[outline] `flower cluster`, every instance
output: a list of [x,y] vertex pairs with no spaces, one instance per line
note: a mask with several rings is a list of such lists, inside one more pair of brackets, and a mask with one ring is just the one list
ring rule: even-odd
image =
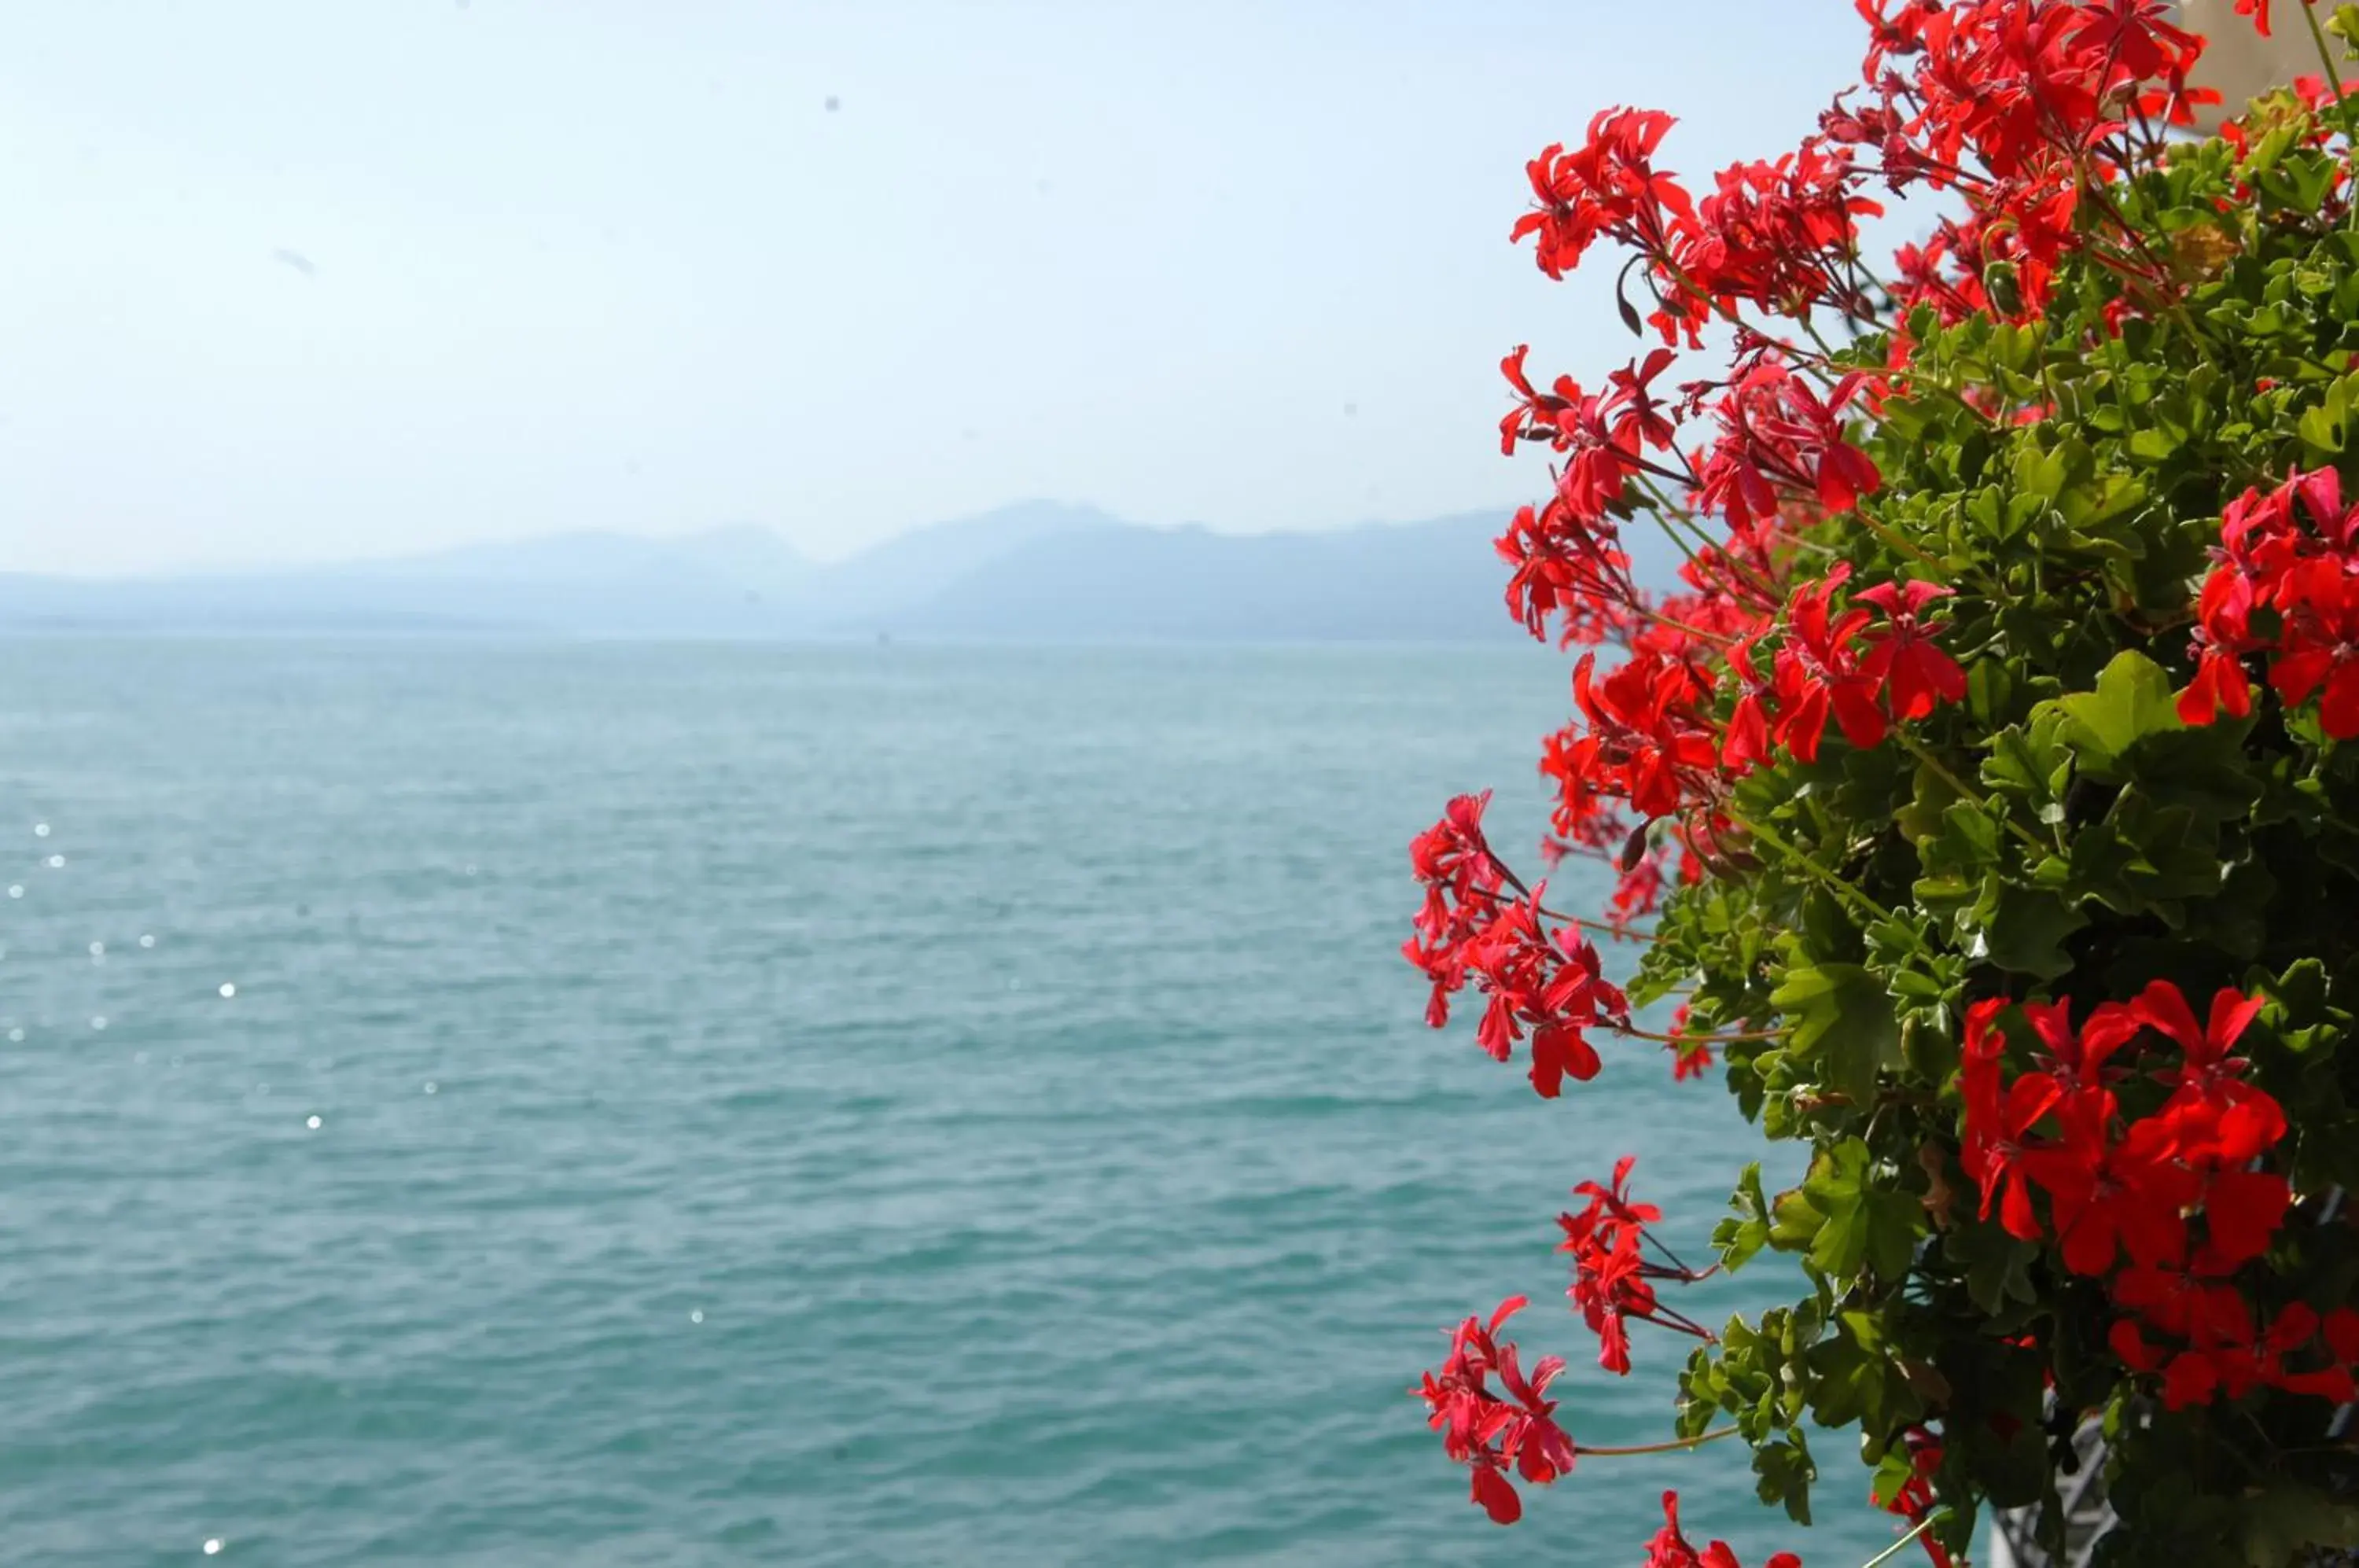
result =
[[[1680,1524],[1678,1493],[1667,1490],[1661,1497],[1667,1523],[1648,1542],[1645,1568],[1741,1568],[1734,1552],[1724,1541],[1714,1540],[1700,1553],[1686,1538]],[[1762,1568],[1801,1568],[1800,1558],[1790,1552],[1777,1552],[1766,1560]]]
[[[1687,180],[1668,114],[1616,106],[1527,166],[1534,201],[1511,230],[1551,278],[1619,251],[1614,298],[1639,352],[1602,376],[1551,375],[1509,352],[1501,449],[1548,461],[1548,487],[1498,538],[1511,615],[1571,659],[1570,721],[1542,742],[1549,866],[1594,867],[1600,919],[1562,914],[1484,838],[1486,796],[1462,796],[1411,847],[1424,901],[1405,952],[1430,981],[1431,1025],[1471,986],[1487,1054],[1525,1057],[1541,1096],[1597,1075],[1614,1038],[1668,1050],[1676,1080],[1720,1070],[1745,1116],[1810,1154],[1797,1185],[1774,1194],[1748,1170],[1701,1269],[1670,1253],[1624,1160],[1560,1219],[1571,1302],[1612,1375],[1630,1373],[1634,1323],[1693,1341],[1665,1450],[1740,1435],[1765,1498],[1809,1522],[1810,1425],[1856,1426],[1876,1497],[1944,1568],[1970,1548],[1978,1507],[2032,1507],[2081,1422],[2106,1414],[2123,1559],[2227,1568],[2265,1541],[2323,1541],[2359,1491],[2359,1450],[2326,1406],[2359,1404],[2359,1225],[2331,1223],[2359,1180],[2359,1076],[2336,1057],[2359,1019],[2359,508],[2343,499],[2359,452],[2359,245],[2352,241],[2359,93],[2304,81],[2194,138],[2203,44],[2162,0],[1854,0],[1868,36],[1860,72],[1795,148]],[[1515,1480],[1553,1481],[1573,1458],[1545,1396],[1560,1361],[1526,1378],[1496,1331],[1469,1318],[1419,1391],[1491,1518],[1519,1517]],[[1811,1292],[1715,1334],[1669,1304],[1674,1291],[1767,1249],[1795,1258]],[[1879,267],[1862,229],[1896,194],[1939,213]],[[1728,1547],[1688,1542],[1670,1496],[1649,1568],[1735,1568]],[[1658,528],[1681,564],[1658,577],[1627,530]],[[2304,27],[2359,44],[2359,8]],[[2265,35],[2268,0],[2237,0]]]
[[[2065,1003],[2027,1003],[2015,1009],[2035,1039],[2033,1065],[2001,1086],[2007,1035],[1998,1021],[2010,1005],[1994,997],[1973,1007],[1964,1034],[1962,1166],[1982,1189],[1984,1218],[1996,1199],[2005,1229],[2022,1240],[2057,1237],[2065,1267],[2084,1277],[2106,1275],[2125,1250],[2142,1268],[2193,1258],[2209,1273],[2224,1274],[2264,1253],[2291,1202],[2286,1178],[2252,1167],[2286,1135],[2287,1122],[2277,1102],[2245,1080],[2234,1047],[2262,1002],[2224,989],[2214,999],[2207,1025],[2199,1025],[2178,986],[2157,980],[2131,1003],[2104,1003],[2074,1029]],[[2177,1062],[2151,1070],[2171,1086],[2169,1097],[2147,1115],[2127,1115],[2115,1090],[2139,1055],[2125,1049],[2158,1034],[2180,1048]],[[2033,1188],[2048,1196],[2050,1219],[2044,1225],[2034,1211]],[[2205,1223],[2201,1242],[2190,1240],[2190,1217]]]
[[1543,1486],[1571,1472],[1579,1451],[1554,1418],[1556,1404],[1543,1396],[1565,1365],[1560,1357],[1544,1357],[1527,1376],[1521,1369],[1516,1344],[1498,1339],[1498,1330],[1528,1301],[1518,1296],[1502,1303],[1485,1322],[1470,1316],[1452,1332],[1451,1350],[1438,1372],[1428,1371],[1418,1392],[1429,1408],[1430,1425],[1441,1433],[1450,1458],[1471,1468],[1471,1497],[1496,1523],[1510,1524],[1521,1516],[1521,1503],[1509,1474]]
[[1690,1282],[1703,1277],[1664,1251],[1662,1262],[1645,1256],[1645,1247],[1653,1241],[1646,1227],[1662,1217],[1658,1207],[1631,1200],[1626,1184],[1636,1160],[1627,1155],[1617,1162],[1609,1186],[1585,1181],[1574,1189],[1575,1195],[1590,1200],[1583,1209],[1560,1214],[1558,1221],[1565,1237],[1559,1249],[1571,1255],[1575,1278],[1567,1293],[1600,1345],[1599,1367],[1624,1377],[1630,1371],[1628,1324],[1633,1322],[1651,1323],[1704,1340],[1712,1337],[1707,1330],[1661,1302],[1655,1288],[1656,1281]]
[[[2132,1371],[2163,1373],[2162,1398],[2172,1410],[2265,1386],[2344,1401],[2358,1398],[2348,1366],[2359,1353],[2359,1312],[2339,1306],[2324,1320],[2304,1302],[2288,1302],[2265,1329],[2256,1323],[2248,1295],[2229,1280],[2268,1249],[2292,1203],[2288,1181],[2262,1166],[2288,1127],[2279,1103],[2247,1080],[2235,1045],[2263,1004],[2229,988],[2218,993],[2201,1023],[2176,985],[2158,980],[2131,1002],[2102,1004],[2074,1030],[2065,1004],[2027,1004],[2016,1010],[2035,1040],[2033,1063],[2001,1088],[2006,1003],[1989,999],[1970,1011],[1965,1036],[1963,1166],[1982,1188],[1984,1217],[1996,1197],[2004,1228],[2022,1240],[2057,1239],[2064,1266],[2076,1275],[2107,1278],[2121,1315],[2111,1327],[2109,1342]],[[2133,1079],[2160,1083],[2169,1093],[2145,1116],[2126,1115],[2115,1088]],[[2332,1359],[2301,1370],[2288,1365],[2323,1334]],[[2178,1047],[2176,1061],[2158,1063],[2133,1047],[2157,1036]],[[2035,1214],[2034,1188],[2049,1199],[2049,1223]],[[2148,1337],[2158,1333],[2179,1346],[2167,1352]]]
[[2338,471],[2325,467],[2296,474],[2267,492],[2249,488],[2225,509],[2214,562],[2199,593],[2195,675],[2180,698],[2180,714],[2190,724],[2212,724],[2223,713],[2241,718],[2251,712],[2252,694],[2245,666],[2256,655],[2267,655],[2267,683],[2288,707],[2320,698],[2320,721],[2327,735],[2337,740],[2359,739],[2359,506],[2344,506]]
[[1527,1035],[1529,1074],[1537,1093],[1555,1098],[1567,1076],[1582,1082],[1596,1076],[1602,1063],[1588,1031],[1626,1018],[1628,1006],[1621,991],[1604,979],[1598,952],[1572,925],[1552,926],[1539,888],[1508,890],[1509,875],[1490,849],[1480,826],[1488,794],[1453,800],[1445,817],[1416,840],[1411,856],[1427,898],[1404,952],[1431,982],[1427,1020],[1437,1029],[1447,1022],[1451,996],[1471,982],[1486,999],[1476,1040],[1495,1061],[1506,1062]]

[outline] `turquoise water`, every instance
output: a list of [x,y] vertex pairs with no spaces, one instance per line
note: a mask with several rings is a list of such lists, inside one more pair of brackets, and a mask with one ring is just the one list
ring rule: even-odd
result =
[[[1440,1353],[1438,1326],[1516,1290],[1535,1296],[1527,1342],[1580,1355],[1551,1247],[1563,1189],[1632,1148],[1677,1236],[1701,1241],[1744,1136],[1717,1088],[1674,1084],[1650,1047],[1552,1106],[1458,1035],[1430,1035],[1397,948],[1412,902],[1403,845],[1455,789],[1497,783],[1513,844],[1537,833],[1535,744],[1565,701],[1561,666],[1516,651],[1049,653],[468,644],[17,641],[0,645],[0,1562],[243,1563],[842,1564],[1637,1563],[1667,1484],[1749,1563],[1785,1545],[1826,1568],[1889,1541],[1843,1440],[1829,1441],[1822,1528],[1799,1533],[1753,1504],[1736,1454],[1586,1464],[1506,1532],[1484,1522],[1403,1391]],[[1658,1437],[1680,1344],[1650,1339],[1628,1384],[1582,1367],[1561,1386],[1575,1438],[1607,1444]]]

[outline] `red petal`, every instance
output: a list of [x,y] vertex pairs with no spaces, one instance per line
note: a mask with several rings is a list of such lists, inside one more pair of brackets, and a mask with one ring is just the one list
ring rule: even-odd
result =
[[2203,1205],[2212,1244],[2223,1263],[2240,1264],[2263,1255],[2282,1223],[2291,1200],[2287,1179],[2270,1172],[2223,1171],[2214,1177]]
[[1493,1521],[1503,1526],[1514,1524],[1520,1519],[1522,1511],[1520,1499],[1514,1487],[1498,1470],[1478,1466],[1473,1473],[1472,1499],[1483,1508]]
[[2210,1041],[2223,1051],[2234,1044],[2265,1004],[2265,999],[2258,996],[2248,997],[2232,987],[2226,987],[2216,993],[2212,1005],[2206,1034]]
[[2189,1406],[2208,1403],[2212,1398],[2218,1383],[2217,1372],[2209,1360],[2190,1351],[2181,1353],[2171,1361],[2165,1374],[2163,1400],[2169,1409],[2176,1410]]

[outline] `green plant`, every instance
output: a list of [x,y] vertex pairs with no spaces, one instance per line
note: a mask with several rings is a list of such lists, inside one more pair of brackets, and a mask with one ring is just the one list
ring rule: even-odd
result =
[[[1913,1523],[1938,1563],[1967,1551],[1979,1507],[2039,1507],[2060,1540],[2055,1475],[2087,1416],[2106,1423],[2111,1563],[2278,1563],[2307,1544],[2359,1545],[2359,1455],[2343,1440],[2359,1355],[2359,1250],[2343,1194],[2359,1171],[2359,511],[2343,495],[2359,452],[2359,239],[2349,108],[2321,80],[2264,101],[2214,138],[2185,136],[2200,44],[2147,0],[1862,0],[1873,36],[1862,80],[1794,155],[1727,171],[1701,196],[1657,166],[1669,116],[1613,110],[1531,165],[1537,207],[1516,226],[1553,277],[1618,243],[1625,321],[1663,343],[1595,390],[1534,384],[1517,349],[1504,445],[1546,444],[1560,458],[1551,495],[1509,527],[1510,605],[1535,631],[1580,647],[1574,721],[1545,747],[1557,800],[1549,853],[1609,862],[1616,891],[1602,921],[1560,914],[1484,838],[1482,797],[1461,799],[1412,851],[1427,897],[1408,953],[1433,980],[1432,1023],[1470,986],[1483,1002],[1477,1040],[1502,1061],[1521,1048],[1541,1095],[1599,1072],[1598,1032],[1662,1040],[1688,1077],[1720,1052],[1730,1089],[1768,1138],[1809,1146],[1806,1179],[1774,1195],[1746,1169],[1704,1270],[1664,1253],[1622,1170],[1560,1221],[1603,1367],[1626,1374],[1632,1323],[1697,1340],[1679,1383],[1674,1445],[1735,1434],[1751,1447],[1761,1497],[1807,1524],[1827,1432],[1854,1432],[1878,1499]],[[1481,1504],[1504,1523],[1583,1452],[1557,1417],[1554,1357],[1526,1372],[1500,1330],[1469,1318],[1419,1391]],[[1669,1290],[1770,1249],[1798,1259],[1810,1290],[1793,1304],[1712,1331],[1666,1304]],[[1878,277],[1858,242],[1874,185],[1939,191],[1952,214]],[[1647,518],[1686,556],[1681,592],[1651,593],[1634,581],[1621,530]],[[1646,944],[1627,995],[1608,981],[1598,940]],[[1652,1562],[1715,1561],[1685,1543],[1672,1516]],[[1640,1029],[1632,1007],[1677,1000],[1670,1030]],[[1708,342],[1734,356],[1718,375],[1692,368]]]

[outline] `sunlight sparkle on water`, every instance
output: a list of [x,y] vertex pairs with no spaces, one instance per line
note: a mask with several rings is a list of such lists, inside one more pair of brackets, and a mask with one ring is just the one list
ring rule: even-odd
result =
[[217,1555],[223,1549],[224,1543],[218,1538],[205,1540],[202,1550],[207,1556]]
[[321,1116],[315,1114],[308,1116],[306,1120],[306,1127],[311,1130],[318,1130],[322,1125]]
[[66,863],[66,857],[60,854],[54,854],[49,857],[47,863],[49,867],[53,869],[62,868]]
[[224,982],[219,987],[219,995],[224,998],[230,998],[234,996],[236,993],[236,987],[234,983]]

